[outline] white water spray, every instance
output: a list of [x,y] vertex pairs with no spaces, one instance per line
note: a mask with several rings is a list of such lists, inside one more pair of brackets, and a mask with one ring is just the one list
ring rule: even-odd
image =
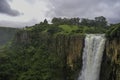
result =
[[87,34],[85,40],[85,45],[82,59],[83,61],[82,71],[81,72],[79,76],[78,80],[99,80],[99,75],[100,69],[102,58],[104,47],[105,43],[105,39],[104,34]]

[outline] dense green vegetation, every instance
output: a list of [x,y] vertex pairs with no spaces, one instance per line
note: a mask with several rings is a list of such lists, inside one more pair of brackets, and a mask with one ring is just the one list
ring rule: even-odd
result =
[[13,28],[5,27],[0,27],[0,46],[2,46],[11,40],[12,40],[15,34],[17,29]]
[[81,19],[81,22],[79,18],[69,18],[71,19],[67,18],[53,18],[52,20],[52,24],[48,24],[47,20],[45,18],[44,22],[40,22],[40,24],[36,24],[35,26],[27,27],[26,26],[26,30],[32,30],[30,31],[35,30],[40,31],[44,33],[48,32],[50,34],[56,34],[54,35],[59,34],[71,34],[69,35],[76,34],[81,34],[83,35],[87,33],[105,33],[108,28],[109,28],[107,24],[106,18],[102,16],[98,17],[94,17],[96,18],[94,20],[88,19]]
[[[37,35],[40,33],[38,32],[30,32],[29,37],[32,40],[30,41],[24,41],[25,38],[24,35],[26,32],[24,33],[23,31],[23,34],[16,34],[16,36],[19,36],[18,40],[17,38],[9,48],[4,49],[4,51],[1,51],[0,62],[2,65],[0,67],[1,72],[0,73],[0,80],[64,80],[63,70],[64,68],[64,58],[63,60],[61,56],[60,58],[60,55],[50,49],[54,47],[50,47],[47,45],[51,45],[50,42],[53,42],[54,39],[53,39],[46,34],[41,35]],[[20,36],[23,40],[22,42],[21,40]],[[28,31],[27,33],[29,33]]]
[[[93,20],[87,19],[82,19],[80,23],[79,19],[80,20],[79,18],[70,18],[72,19],[64,18],[53,18],[52,23],[53,24],[48,24],[47,20],[45,18],[44,22],[39,22],[41,23],[30,27],[25,27],[24,29],[20,29],[16,34],[11,44],[8,44],[8,46],[1,49],[0,50],[0,80],[74,80],[75,77],[74,77],[73,73],[78,70],[78,69],[80,65],[77,63],[76,62],[76,67],[77,68],[73,69],[66,63],[67,57],[66,59],[67,54],[63,54],[66,52],[62,52],[62,51],[58,53],[57,47],[60,43],[57,44],[57,37],[67,35],[65,36],[78,35],[84,35],[87,33],[106,33],[107,31],[107,36],[112,38],[116,36],[117,38],[120,34],[120,28],[119,23],[115,28],[113,24],[113,27],[108,26],[107,23],[106,19],[103,16],[97,17]],[[11,36],[8,36],[8,34],[13,35],[15,30],[11,31],[10,29],[5,28],[7,32],[4,31],[5,34],[2,33],[4,32],[1,32],[2,36],[0,34],[0,38],[4,38],[6,34],[6,40],[4,40],[1,42],[5,41],[4,43],[10,39],[11,39]],[[61,49],[61,45],[59,48]],[[66,46],[64,45],[63,45],[64,47]]]
[[106,36],[110,39],[116,38],[120,38],[120,22],[119,24],[115,24],[111,26],[111,28],[107,31]]

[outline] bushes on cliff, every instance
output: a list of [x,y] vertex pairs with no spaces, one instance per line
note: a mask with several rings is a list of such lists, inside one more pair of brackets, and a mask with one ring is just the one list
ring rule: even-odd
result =
[[[52,46],[50,48],[50,41],[51,43],[53,42],[52,37],[50,37],[48,38],[47,34],[42,35],[36,35],[41,32],[34,32],[34,33],[30,31],[30,33],[26,33],[30,35],[29,37],[30,40],[31,38],[31,44],[27,43],[25,45],[22,41],[21,43],[21,39],[16,39],[18,40],[17,43],[13,41],[13,45],[8,48],[6,48],[4,52],[0,52],[1,55],[4,55],[2,56],[0,56],[0,64],[1,62],[0,71],[0,80],[63,80],[63,65],[64,67],[63,61],[59,55],[55,52],[51,50]],[[24,35],[21,35],[21,38],[23,38]]]
[[51,27],[46,31],[50,34],[53,34],[58,33],[63,31],[63,29],[58,27],[58,26],[51,25]]
[[120,24],[114,24],[116,25],[111,26],[111,28],[107,31],[106,36],[110,39],[116,38],[120,38]]

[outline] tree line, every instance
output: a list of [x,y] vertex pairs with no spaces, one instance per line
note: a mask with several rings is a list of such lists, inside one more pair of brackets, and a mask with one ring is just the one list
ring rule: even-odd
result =
[[[78,18],[58,18],[54,17],[51,22],[54,24],[59,25],[67,24],[70,25],[80,25],[94,27],[94,26],[101,27],[106,27],[108,22],[107,21],[105,17],[101,16],[97,17],[96,17],[93,19],[81,18],[81,19],[77,17]],[[46,19],[44,21],[46,24]]]

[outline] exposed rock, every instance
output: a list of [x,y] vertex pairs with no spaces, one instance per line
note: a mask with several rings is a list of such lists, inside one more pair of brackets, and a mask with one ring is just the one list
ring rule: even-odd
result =
[[100,80],[120,80],[120,40],[116,39],[112,39],[114,40],[109,41],[111,40],[107,40],[106,42],[106,46],[105,51],[103,57],[103,59],[101,67],[101,71]]
[[[56,37],[56,50],[59,55],[63,57],[64,63],[65,65],[66,63],[66,68],[71,67],[70,68],[71,71],[72,69],[73,73],[68,77],[72,77],[70,79],[66,79],[68,80],[72,79],[72,80],[76,77],[78,76],[75,74],[78,74],[81,68],[82,64],[82,52],[83,48],[84,44],[83,46],[84,42],[82,41],[84,41],[84,37],[82,36],[77,35],[79,36],[72,36],[60,35]],[[63,72],[66,74],[67,74],[69,73]],[[68,69],[64,70],[66,71]]]
[[[47,34],[42,34],[38,36],[37,35],[36,42],[37,40],[39,44],[43,43],[48,47],[49,51],[56,53],[61,57],[61,61],[62,60],[64,65],[63,69],[63,73],[64,79],[62,80],[75,80],[73,79],[77,78],[79,72],[82,66],[82,53],[84,45],[84,36],[78,35],[59,35],[56,37],[51,36]],[[116,39],[116,38],[112,40],[107,40],[106,43],[101,66],[100,76],[100,80],[120,80],[120,39]],[[23,44],[25,43],[29,43],[33,40],[31,39],[36,37],[33,36],[31,38],[31,35],[27,32],[21,32],[23,33],[18,33],[16,36],[16,42]]]

